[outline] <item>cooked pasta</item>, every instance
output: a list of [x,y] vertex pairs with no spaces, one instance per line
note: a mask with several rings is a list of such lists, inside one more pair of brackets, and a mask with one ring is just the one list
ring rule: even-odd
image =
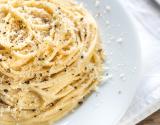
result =
[[63,117],[70,112],[80,104],[81,104],[84,98],[99,84],[102,71],[102,65],[104,59],[99,37],[98,30],[96,23],[92,16],[81,6],[76,4],[72,1],[66,0],[0,0],[0,123],[6,125],[45,125],[56,121]]

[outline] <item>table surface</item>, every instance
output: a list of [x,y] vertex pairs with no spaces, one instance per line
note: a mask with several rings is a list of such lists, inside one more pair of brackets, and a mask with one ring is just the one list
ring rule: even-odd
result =
[[158,111],[152,115],[145,119],[145,120],[138,124],[136,125],[160,125],[160,110]]

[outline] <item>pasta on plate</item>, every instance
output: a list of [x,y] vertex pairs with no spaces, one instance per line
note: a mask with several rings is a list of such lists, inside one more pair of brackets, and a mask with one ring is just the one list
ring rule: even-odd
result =
[[85,96],[89,94],[99,84],[102,71],[102,66],[104,58],[99,37],[98,29],[95,21],[91,15],[81,6],[76,4],[72,1],[66,0],[0,0],[0,123],[6,125],[31,125],[33,124],[42,125],[57,121],[70,112],[82,102]]

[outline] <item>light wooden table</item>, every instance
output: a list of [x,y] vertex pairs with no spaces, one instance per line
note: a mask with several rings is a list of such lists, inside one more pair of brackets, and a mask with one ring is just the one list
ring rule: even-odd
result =
[[138,124],[136,125],[160,125],[160,110],[158,111],[152,115],[145,119],[145,120]]

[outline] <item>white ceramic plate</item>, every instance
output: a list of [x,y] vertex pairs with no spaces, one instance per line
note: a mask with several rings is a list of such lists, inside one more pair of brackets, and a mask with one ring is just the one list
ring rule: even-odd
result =
[[[83,105],[76,109],[74,113],[73,112],[55,125],[116,125],[117,123],[124,114],[128,107],[135,93],[136,88],[138,84],[140,71],[140,53],[137,36],[134,29],[130,19],[122,7],[118,2],[118,0],[100,0],[100,3],[96,8],[95,3],[96,0],[80,0],[78,1],[83,2],[85,7],[95,16],[99,12],[103,15],[96,18],[99,26],[100,32],[102,38],[103,46],[107,54],[107,61],[105,65],[108,67],[109,77],[113,76],[110,80],[106,80],[101,86],[98,91],[94,93],[85,101]],[[111,11],[104,14],[104,11],[109,9],[108,4],[111,8]],[[107,24],[110,22],[110,25]]]

